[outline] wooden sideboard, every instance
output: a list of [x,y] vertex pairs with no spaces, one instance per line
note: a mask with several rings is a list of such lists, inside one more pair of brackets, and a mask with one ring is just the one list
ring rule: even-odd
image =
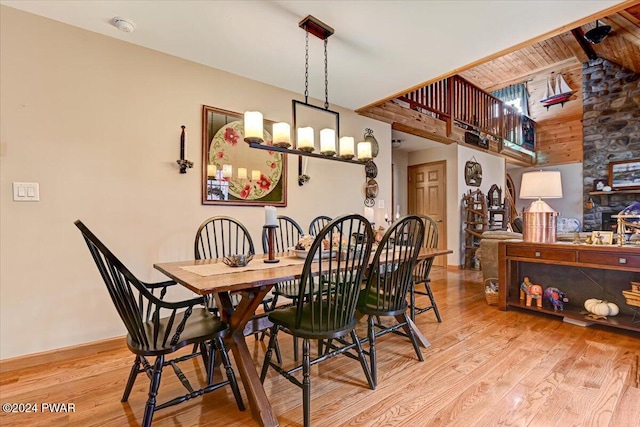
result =
[[[499,307],[502,311],[512,307],[568,318],[582,322],[602,324],[607,326],[640,332],[640,308],[627,305],[621,291],[631,289],[630,281],[640,281],[640,248],[594,245],[578,245],[570,243],[559,243],[549,244],[505,241],[499,243],[498,251],[499,285]],[[564,305],[564,311],[555,311],[545,304],[539,309],[534,302],[529,308],[519,298],[520,285],[526,275],[532,283],[542,285],[545,290],[548,286],[555,287],[565,292],[570,301]],[[596,298],[614,302],[620,307],[620,315],[604,320],[594,320],[585,317],[583,304],[587,298]]]

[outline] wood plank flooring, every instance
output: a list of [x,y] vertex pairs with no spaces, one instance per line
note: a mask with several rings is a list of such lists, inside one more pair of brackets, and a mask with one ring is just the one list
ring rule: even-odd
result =
[[[375,391],[369,390],[358,362],[343,356],[333,358],[312,368],[312,425],[317,426],[564,426],[596,426],[627,427],[640,426],[640,375],[637,368],[640,355],[640,334],[621,332],[601,327],[585,328],[564,323],[556,318],[517,311],[502,312],[485,303],[480,272],[434,269],[432,286],[444,323],[438,324],[432,312],[419,315],[415,322],[431,343],[431,348],[421,350],[426,361],[419,363],[409,340],[389,333],[378,341],[378,386]],[[113,426],[140,425],[147,395],[148,379],[140,375],[127,404],[120,400],[133,358],[124,345],[123,348],[6,372],[0,375],[0,403],[74,403],[76,412],[60,413],[0,414],[0,426]],[[228,387],[199,398],[158,412],[154,416],[154,426],[254,426],[249,410],[239,412]],[[301,390],[270,370],[264,386],[282,426],[302,426]],[[161,402],[182,392],[182,387],[170,368],[165,369],[158,398]],[[182,363],[186,376],[193,381],[205,381],[201,359]],[[266,343],[249,338],[257,365],[261,366]],[[292,342],[284,334],[280,342],[285,364],[292,364]],[[366,335],[363,320],[358,335]]]

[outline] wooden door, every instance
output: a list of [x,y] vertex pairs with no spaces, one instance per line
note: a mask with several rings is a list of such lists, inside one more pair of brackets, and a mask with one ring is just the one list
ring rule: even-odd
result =
[[[438,227],[438,249],[445,249],[447,246],[447,240],[446,231],[447,227],[446,218],[446,161],[440,161],[418,165],[409,166],[408,171],[408,214],[422,214],[431,217],[436,223]],[[440,256],[435,258],[434,265],[446,267],[447,256]]]

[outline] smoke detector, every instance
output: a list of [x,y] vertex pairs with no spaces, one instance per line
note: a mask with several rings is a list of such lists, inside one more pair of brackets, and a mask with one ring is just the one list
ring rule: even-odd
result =
[[114,17],[112,20],[113,25],[118,29],[121,31],[128,33],[132,33],[135,29],[135,24],[129,20],[119,17]]
[[400,139],[393,139],[392,138],[391,143],[392,148],[399,148],[401,146],[402,140]]

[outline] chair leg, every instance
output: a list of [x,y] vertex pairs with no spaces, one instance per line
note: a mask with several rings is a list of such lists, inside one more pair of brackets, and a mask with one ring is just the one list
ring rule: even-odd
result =
[[[209,359],[209,351],[207,348],[206,343],[202,342],[199,345],[201,356],[209,379],[209,375],[212,370],[210,370]],[[212,373],[211,376],[212,378]]]
[[276,324],[270,329],[270,337],[269,342],[265,356],[261,372],[260,379],[261,383],[264,383],[271,360],[279,328]]
[[368,329],[369,351],[370,363],[371,371],[371,375],[374,389],[377,384],[377,360],[375,336],[375,329],[373,316],[368,316]]
[[303,370],[303,379],[302,383],[303,395],[303,414],[304,426],[307,427],[311,426],[310,417],[311,394],[310,373],[310,339],[304,337],[302,346],[303,348],[302,364]]
[[210,351],[206,348],[206,344],[202,343],[201,346],[203,353],[207,353],[207,349],[208,350],[207,359],[207,364],[204,366],[207,366],[207,385],[212,385],[213,381],[215,362],[215,347],[212,341],[210,345]]
[[[229,357],[223,340],[221,337],[217,337],[211,344],[212,350],[209,357],[210,361],[215,359],[215,351],[217,350],[221,356],[222,362],[226,372],[227,377],[238,407],[240,411],[244,411],[245,407],[241,396],[236,377],[231,365]],[[213,363],[210,363],[211,367],[211,377],[209,381],[212,385]]]
[[141,363],[140,356],[136,356],[136,358],[132,366],[128,380],[122,397],[121,402],[125,402],[127,401],[138,374],[140,367]]
[[442,323],[441,317],[434,297],[430,286],[429,280],[428,280],[426,281],[425,282],[425,286],[426,290],[431,302],[432,307],[434,311],[438,322]]
[[[424,361],[424,359],[421,352],[419,348],[419,343],[418,345],[417,339],[412,329],[410,327],[408,328],[409,332],[409,337],[413,345],[415,351],[420,361]],[[401,315],[403,315],[404,321],[408,326],[409,320],[409,319],[406,312],[405,312]]]
[[149,388],[149,397],[146,403],[144,414],[142,422],[142,427],[150,427],[151,425],[156,403],[156,397],[158,393],[164,361],[164,354],[157,357],[154,365]]
[[413,283],[410,287],[410,314],[411,320],[415,322],[415,317],[416,313],[415,306],[415,282],[413,282]]
[[296,361],[296,363],[299,359],[298,342],[298,338],[294,336],[293,339],[293,343],[294,349],[293,347],[294,361]]
[[282,358],[279,343],[276,336],[275,342],[274,349],[276,356],[276,361],[277,359],[278,364],[282,364]]
[[367,363],[362,346],[355,330],[351,330],[351,336],[357,350],[359,359],[369,385],[372,390],[375,390],[376,386],[376,382],[372,375],[371,369]]

